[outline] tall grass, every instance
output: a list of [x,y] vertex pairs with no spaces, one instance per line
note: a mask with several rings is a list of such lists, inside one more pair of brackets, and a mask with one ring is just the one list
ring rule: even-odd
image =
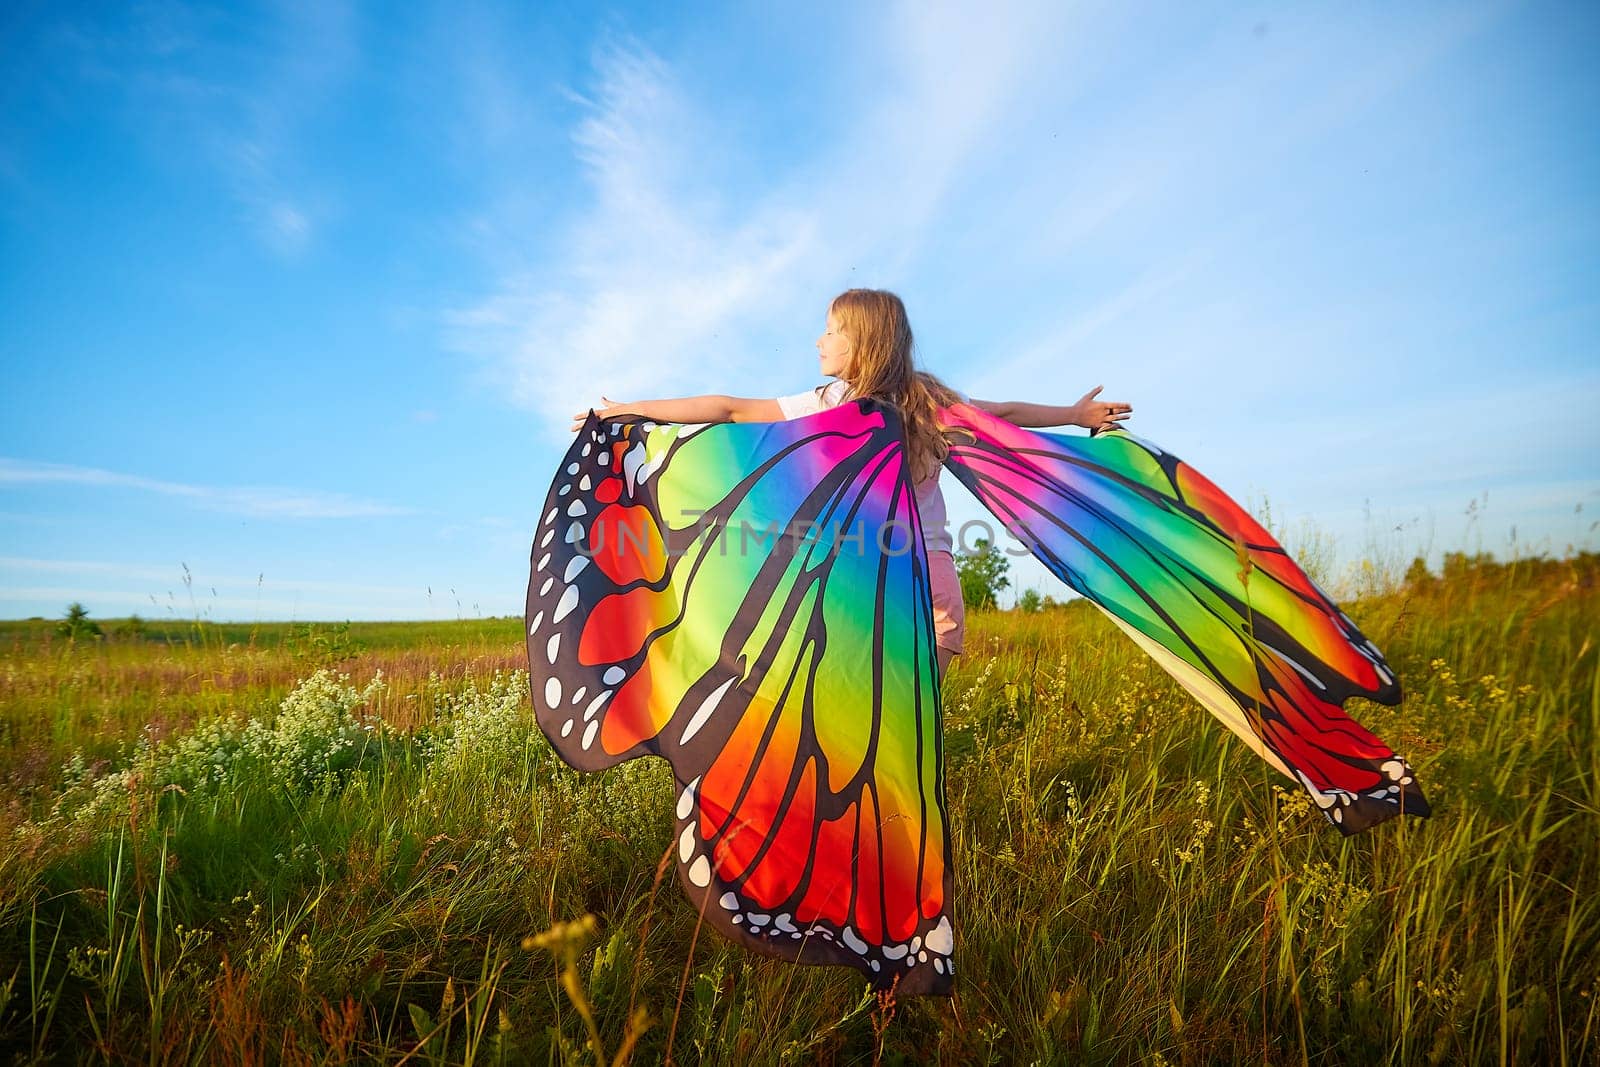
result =
[[481,1063],[709,1062],[1595,1063],[1600,1049],[1600,674],[1595,667],[1595,559],[1564,563],[1458,560],[1454,573],[1350,606],[1407,686],[1403,705],[1352,710],[1412,760],[1437,813],[1345,839],[1087,606],[970,616],[967,653],[945,681],[948,790],[957,864],[958,997],[878,1002],[850,972],[756,958],[703,931],[669,875],[672,782],[658,760],[582,776],[561,765],[530,719],[516,622],[428,625],[396,638],[352,624],[340,649],[232,633],[63,647],[40,632],[7,636],[2,749],[28,769],[8,772],[0,838],[0,1043],[17,1058],[128,1062]]

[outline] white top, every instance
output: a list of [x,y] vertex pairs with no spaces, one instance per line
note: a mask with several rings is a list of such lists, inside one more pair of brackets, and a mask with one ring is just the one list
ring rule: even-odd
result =
[[[923,531],[926,551],[953,552],[953,539],[948,528],[947,513],[940,486],[938,472],[930,477],[913,485]],[[838,405],[846,399],[848,384],[842,380],[836,379],[826,386],[800,393],[776,398],[784,418],[790,420],[813,414]]]

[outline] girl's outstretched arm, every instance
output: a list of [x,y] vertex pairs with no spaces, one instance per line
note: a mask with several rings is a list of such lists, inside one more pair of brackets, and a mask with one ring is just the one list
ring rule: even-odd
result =
[[[618,403],[602,397],[603,406],[594,410],[603,419],[625,414],[633,414],[665,422],[691,423],[714,422],[776,422],[784,419],[777,400],[768,398],[746,398],[713,394],[689,397]],[[573,430],[580,428],[588,415],[586,411],[574,415]]]
[[1097,386],[1072,405],[1050,405],[1021,401],[997,402],[969,399],[972,406],[1023,427],[1047,427],[1063,425],[1078,425],[1094,431],[1112,430],[1131,415],[1131,405],[1123,402],[1107,402],[1094,399],[1103,387]]

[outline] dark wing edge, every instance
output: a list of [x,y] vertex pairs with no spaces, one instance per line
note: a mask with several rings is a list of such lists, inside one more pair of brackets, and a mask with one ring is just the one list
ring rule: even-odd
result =
[[[671,446],[634,458],[658,424],[633,416],[603,421],[591,412],[550,488],[532,550],[525,618],[533,702],[540,727],[566,763],[592,771],[647,754],[666,757],[677,781],[676,844],[680,884],[706,922],[733,941],[767,955],[799,962],[851,965],[876,985],[894,984],[901,993],[947,993],[951,986],[953,868],[945,802],[937,683],[933,676],[931,597],[913,493],[905,475],[899,426],[891,411],[858,401],[764,432],[754,424],[677,427]],[[844,576],[826,596],[837,559],[781,538],[761,560],[719,647],[673,688],[649,678],[649,644],[683,623],[694,605],[686,593],[677,618],[653,625],[638,655],[598,677],[573,658],[595,605],[617,592],[686,589],[696,578],[725,591],[727,572],[706,548],[728,533],[740,495],[752,493],[802,434],[860,435],[875,415],[877,428],[812,484],[779,487],[799,513],[813,516],[842,506],[859,508],[870,493],[858,484],[874,470],[897,481],[890,494],[915,532],[912,557],[897,567],[880,551],[873,600],[878,641],[867,649],[837,640],[834,657],[827,656],[826,616],[852,607]],[[629,499],[649,504],[662,479],[716,476],[730,503],[724,515],[713,507],[694,536],[662,527],[662,544],[683,553],[622,584],[608,580],[579,550],[593,532],[598,450],[609,450],[608,468],[626,465]],[[855,692],[876,716],[912,709],[910,722],[882,719],[874,730],[915,732],[920,809],[913,820],[884,807],[894,784],[880,781],[871,751],[859,772],[837,789],[821,787],[828,771],[824,740]],[[896,940],[860,922],[859,882],[870,877],[882,898],[886,855],[906,855],[903,829],[911,822],[921,826],[913,884],[938,899],[938,908],[924,907],[920,894],[914,932]],[[636,742],[613,752],[598,740],[604,723],[634,676],[676,705],[656,729],[640,731]],[[785,670],[804,709],[806,733],[796,758],[775,772],[761,764],[784,709],[760,704],[771,680]],[[838,847],[846,819],[853,820],[844,867],[853,873],[843,922],[818,914],[801,919],[820,862],[841,863],[817,845],[821,835]],[[739,763],[724,752],[740,729],[765,735],[752,757]],[[761,846],[737,877],[724,879],[717,869],[754,841]],[[696,453],[727,455],[729,441],[739,444],[736,468],[710,467]],[[799,875],[788,895],[772,895],[773,870]],[[763,809],[755,799],[776,784],[779,805]],[[886,669],[910,644],[911,671]],[[704,810],[708,786],[720,783],[713,815]],[[810,782],[810,807],[796,810],[803,779]],[[893,607],[910,602],[913,635]],[[865,667],[871,688],[844,677]],[[815,595],[795,596],[796,573]],[[935,885],[924,885],[924,868],[938,871]],[[898,618],[899,630],[885,634],[888,616]],[[761,624],[778,617],[770,635]],[[797,656],[791,637],[803,637]]]
[[1259,524],[1209,481],[1166,451],[1122,431],[1074,438],[1030,431],[961,403],[940,411],[950,449],[945,464],[997,519],[1057,577],[1094,603],[1250,748],[1305,788],[1330,822],[1349,835],[1403,812],[1424,817],[1430,810],[1408,763],[1343,711],[1342,702],[1354,695],[1394,705],[1400,700],[1399,682],[1376,648]]

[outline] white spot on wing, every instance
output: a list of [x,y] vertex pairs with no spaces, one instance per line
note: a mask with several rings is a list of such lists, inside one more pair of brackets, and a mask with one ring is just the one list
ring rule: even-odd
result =
[[702,888],[710,884],[710,866],[706,856],[700,855],[688,869],[688,876],[692,884]]
[[725,694],[739,679],[735,676],[728,679],[707,697],[696,711],[687,725],[680,740],[680,744],[687,744],[711,716]]
[[550,637],[547,643],[547,659],[553,665],[555,662],[561,637],[561,633],[557,632]]
[[588,563],[589,557],[578,553],[569,562],[563,576],[564,582],[571,583],[576,576],[584,570]]
[[695,798],[695,792],[701,777],[697,777],[686,785],[681,794],[676,809],[678,819],[687,819],[692,811]]
[[604,674],[602,679],[605,684],[609,686],[613,686],[619,683],[625,676],[625,671],[619,666],[613,666],[608,668]]
[[636,477],[639,469],[645,459],[645,450],[642,445],[636,445],[623,456],[623,468],[628,489],[631,494],[634,490]]
[[933,951],[942,955],[950,955],[953,949],[953,932],[948,917],[941,917],[939,923],[926,936],[926,946]]
[[568,586],[559,601],[552,620],[558,622],[573,610],[578,605],[578,589],[574,586]]
[[553,676],[546,680],[545,695],[547,706],[553,709],[558,708],[561,697],[561,687],[559,679]]

